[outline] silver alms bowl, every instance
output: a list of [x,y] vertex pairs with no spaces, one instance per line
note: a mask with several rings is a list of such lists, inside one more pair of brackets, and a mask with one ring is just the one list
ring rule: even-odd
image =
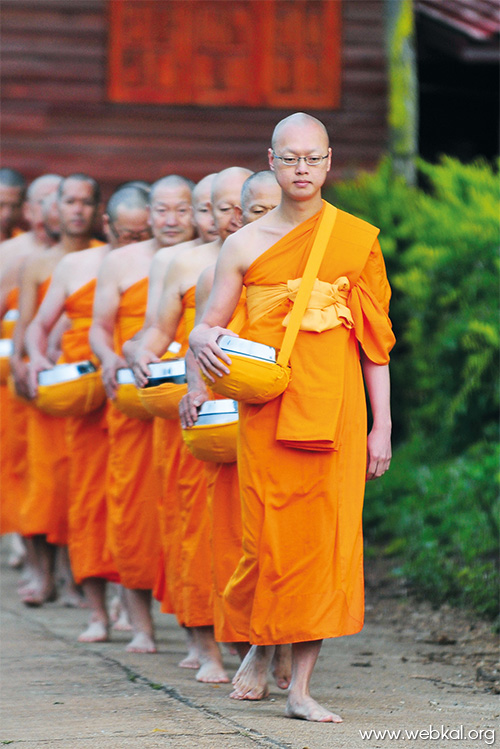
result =
[[251,358],[258,359],[275,363],[276,361],[276,349],[270,346],[245,339],[231,336],[223,335],[218,338],[217,342],[220,348],[230,356],[232,353]]
[[98,371],[91,361],[86,360],[78,362],[55,365],[52,369],[41,371],[38,375],[38,384],[44,386],[57,384],[77,380],[83,375]]
[[196,426],[202,426],[225,423],[230,423],[238,421],[238,405],[237,401],[230,399],[222,399],[218,400],[210,400],[203,403],[199,410]]

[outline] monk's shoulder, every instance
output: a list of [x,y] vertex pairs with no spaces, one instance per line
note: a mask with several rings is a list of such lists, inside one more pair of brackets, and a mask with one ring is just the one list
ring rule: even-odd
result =
[[204,269],[199,276],[196,287],[197,293],[204,296],[208,296],[212,288],[214,281],[216,264],[211,264]]
[[59,275],[65,279],[71,279],[80,272],[99,264],[104,257],[108,245],[101,245],[77,252],[68,253],[59,263],[57,267]]
[[26,245],[26,233],[0,242],[0,257],[1,259],[9,257],[13,254],[23,250]]

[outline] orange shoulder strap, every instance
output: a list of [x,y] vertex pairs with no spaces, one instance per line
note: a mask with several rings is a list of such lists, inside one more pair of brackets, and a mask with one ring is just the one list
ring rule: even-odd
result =
[[314,282],[317,277],[322,260],[337,217],[337,209],[329,203],[325,203],[323,216],[321,217],[317,232],[292,309],[289,322],[283,340],[282,345],[276,362],[285,368],[287,366],[312,290]]

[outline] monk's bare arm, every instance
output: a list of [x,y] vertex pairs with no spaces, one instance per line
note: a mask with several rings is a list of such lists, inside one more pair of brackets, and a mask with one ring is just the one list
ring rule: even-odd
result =
[[182,299],[180,291],[181,280],[183,272],[182,265],[174,259],[164,278],[161,297],[158,303],[155,323],[125,343],[123,350],[127,361],[134,371],[136,382],[139,387],[144,387],[150,374],[148,364],[159,361],[159,357],[165,353],[175,337],[176,330],[182,315]]
[[65,332],[71,328],[71,321],[64,312],[50,331],[47,341],[46,357],[52,364],[56,364],[61,355],[62,341],[62,337]]
[[[192,427],[197,420],[198,408],[209,399],[210,395],[192,351],[188,349],[185,357],[188,392],[181,400],[179,406],[180,421],[183,428]],[[215,266],[210,266],[201,273],[196,288],[195,304],[196,308],[196,324],[201,321],[214,281],[214,272]]]
[[366,477],[368,481],[379,477],[388,470],[391,459],[391,432],[392,428],[390,404],[390,385],[389,364],[380,365],[373,362],[361,351],[361,361],[364,377],[369,398],[373,417],[373,426],[368,436],[367,447],[367,464]]
[[38,264],[36,260],[32,262],[25,262],[20,272],[19,317],[13,334],[13,353],[10,360],[11,369],[18,394],[26,398],[30,398],[28,383],[28,366],[23,360],[25,352],[25,344],[24,340],[27,327],[35,315],[37,302],[38,278]]
[[65,285],[65,274],[64,269],[66,264],[63,259],[55,269],[49,288],[37,313],[26,330],[25,339],[25,347],[30,360],[29,386],[32,397],[36,397],[38,375],[42,370],[52,368],[52,363],[47,356],[47,351],[49,335],[59,319],[63,311],[66,297]]
[[210,399],[210,394],[206,385],[202,377],[192,351],[189,348],[185,355],[187,380],[188,386],[188,392],[181,400],[179,406],[179,413],[182,428],[187,428],[192,426],[196,423],[198,416],[198,408],[205,402]]
[[213,287],[215,274],[215,265],[207,268],[202,272],[198,280],[196,287],[195,303],[196,311],[195,323],[198,324],[201,322],[207,306],[209,297]]
[[158,320],[158,312],[160,300],[163,294],[165,278],[169,265],[167,261],[161,256],[156,255],[151,262],[148,285],[148,296],[145,320],[143,328],[144,330],[151,326],[156,324]]
[[194,328],[190,336],[190,346],[201,370],[210,380],[214,381],[213,375],[221,376],[229,371],[227,365],[231,363],[229,358],[216,343],[220,335],[237,335],[223,326],[228,324],[240,298],[243,286],[244,266],[242,255],[243,249],[237,235],[233,235],[226,240],[221,251],[216,265],[214,283],[213,287],[207,302],[206,309],[199,324]]
[[[8,296],[11,290],[17,286],[21,267],[25,259],[25,255],[22,256],[10,257],[4,252],[0,262],[0,318],[3,318],[8,308]],[[14,240],[9,240],[3,244],[5,245]]]
[[101,362],[103,380],[108,397],[113,398],[117,389],[116,372],[119,368],[127,366],[125,360],[114,352],[113,336],[115,321],[120,302],[119,278],[119,271],[112,254],[103,261],[99,271],[94,302],[92,325],[89,332],[89,341],[92,349]]

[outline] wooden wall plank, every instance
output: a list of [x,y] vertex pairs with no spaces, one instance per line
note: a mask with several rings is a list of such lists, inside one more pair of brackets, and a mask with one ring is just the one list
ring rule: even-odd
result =
[[[107,42],[108,0],[2,0],[2,163],[20,169],[29,180],[46,171],[59,171],[64,174],[79,170],[90,171],[102,182],[105,194],[117,183],[136,177],[151,180],[171,171],[183,173],[195,179],[235,163],[255,169],[266,168],[266,151],[275,122],[291,112],[287,109],[232,107],[171,106],[110,103],[107,97]],[[373,168],[386,148],[387,138],[386,109],[387,85],[383,36],[383,4],[378,0],[342,0],[342,59],[340,108],[334,110],[319,110],[313,113],[322,120],[331,134],[334,156],[331,179],[354,173],[361,168]]]

